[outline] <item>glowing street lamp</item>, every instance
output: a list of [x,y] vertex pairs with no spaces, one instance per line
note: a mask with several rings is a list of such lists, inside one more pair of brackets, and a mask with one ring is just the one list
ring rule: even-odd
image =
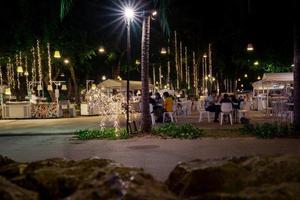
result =
[[256,60],[254,63],[255,66],[258,66],[259,64],[258,60],[257,62]]
[[103,82],[104,81],[106,80],[106,76],[104,74],[102,77]]
[[246,78],[249,76],[246,74],[243,76]]
[[70,62],[69,59],[64,59],[64,63],[67,64],[71,63]]
[[100,54],[101,54],[105,53],[105,49],[102,45],[98,50]]
[[247,46],[247,51],[249,52],[254,51],[254,48],[252,44],[250,42]]
[[54,58],[58,58],[57,59],[61,58],[60,51],[56,50],[54,53]]
[[258,75],[257,80],[260,80],[262,78],[259,76]]
[[163,55],[167,54],[167,52],[166,48],[162,47],[164,48],[162,48],[160,53]]
[[127,29],[127,87],[126,94],[127,98],[126,111],[126,130],[128,134],[129,132],[129,91],[130,85],[129,78],[129,66],[131,63],[131,48],[130,31],[130,22],[134,19],[135,15],[135,12],[133,8],[129,7],[125,7],[123,11],[124,18],[126,19]]

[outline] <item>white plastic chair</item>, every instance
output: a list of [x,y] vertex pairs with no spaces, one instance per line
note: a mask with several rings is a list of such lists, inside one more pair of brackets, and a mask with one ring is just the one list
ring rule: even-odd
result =
[[210,112],[205,110],[204,103],[204,101],[198,101],[197,110],[198,108],[199,114],[199,120],[197,121],[201,122],[204,114],[205,116],[206,114],[208,122],[210,123]]
[[177,122],[177,113],[176,115],[177,111],[177,105],[175,104],[173,104],[173,112],[164,112],[163,115],[163,123],[165,123],[166,114],[167,115],[170,117],[171,121],[171,122],[175,122],[173,121]]
[[220,123],[222,126],[223,122],[223,117],[226,115],[228,115],[230,119],[230,123],[231,125],[233,124],[232,121],[232,112],[233,110],[232,103],[222,103],[221,106],[221,116],[220,114],[221,118]]
[[149,104],[149,108],[151,117],[152,125],[155,125],[156,121],[155,123],[155,116],[153,112],[153,105],[151,104]]

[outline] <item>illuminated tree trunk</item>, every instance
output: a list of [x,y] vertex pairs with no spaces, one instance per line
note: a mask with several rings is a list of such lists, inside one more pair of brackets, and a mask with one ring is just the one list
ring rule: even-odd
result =
[[68,67],[71,77],[73,83],[74,93],[76,103],[78,104],[80,103],[80,99],[78,91],[78,87],[76,79],[75,70],[73,65],[71,63]]
[[146,16],[143,20],[142,32],[141,53],[141,70],[142,90],[142,115],[141,126],[142,132],[150,132],[151,130],[151,118],[149,108],[149,56],[150,36],[150,24],[151,18],[150,16]]

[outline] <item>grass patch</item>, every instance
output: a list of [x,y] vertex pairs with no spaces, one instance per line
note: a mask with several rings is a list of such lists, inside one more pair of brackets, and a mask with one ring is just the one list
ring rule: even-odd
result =
[[231,128],[233,129],[204,129],[203,133],[203,137],[221,138],[230,138],[245,137],[249,137],[248,135],[242,134],[241,135],[240,129],[236,128]]
[[97,129],[92,129],[79,130],[75,132],[75,137],[78,139],[82,140],[97,139],[113,139],[111,140],[120,139],[126,139],[130,138],[130,136],[125,129],[120,129],[118,133],[116,133],[114,128],[104,128],[103,130]]
[[190,124],[178,125],[173,124],[175,123],[169,123],[171,124],[166,124],[164,125],[153,129],[153,134],[165,137],[177,138],[186,139],[193,139],[201,137],[203,134],[203,130],[195,127]]
[[249,135],[253,135],[259,138],[277,138],[290,137],[294,137],[298,136],[299,138],[299,135],[297,135],[294,128],[292,124],[284,123],[275,123],[277,122],[273,123],[255,124],[245,124],[243,128],[240,129],[240,132],[243,134]]

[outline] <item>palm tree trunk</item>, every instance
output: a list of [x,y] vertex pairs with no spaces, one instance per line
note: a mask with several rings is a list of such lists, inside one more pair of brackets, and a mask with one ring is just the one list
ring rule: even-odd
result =
[[142,32],[141,53],[141,70],[142,90],[142,115],[141,126],[142,132],[150,132],[151,130],[151,118],[149,108],[149,56],[150,36],[150,26],[151,16],[146,16],[148,17],[144,17],[143,21]]
[[294,95],[294,122],[297,134],[300,130],[300,46],[299,41],[300,43],[299,34],[300,36],[299,26],[299,22],[296,18],[296,20],[294,23]]
[[78,91],[78,87],[77,83],[76,78],[74,67],[71,63],[68,67],[68,68],[70,72],[71,78],[73,83],[74,93],[76,103],[79,104],[80,102],[80,98],[78,94],[79,94]]

